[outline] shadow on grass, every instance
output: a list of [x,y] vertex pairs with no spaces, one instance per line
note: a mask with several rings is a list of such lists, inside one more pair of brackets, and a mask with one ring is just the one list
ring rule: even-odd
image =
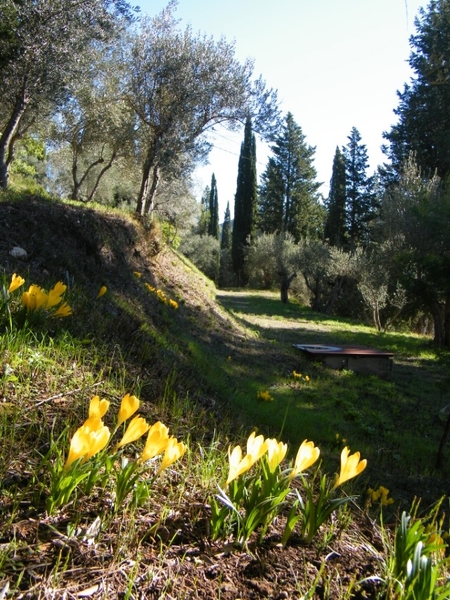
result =
[[[246,414],[250,423],[276,436],[282,431],[284,440],[292,442],[294,448],[305,439],[311,439],[322,447],[323,460],[337,471],[339,454],[343,440],[369,460],[369,466],[364,478],[367,486],[385,485],[408,504],[416,494],[431,503],[447,492],[449,470],[448,449],[446,466],[438,472],[435,468],[436,456],[445,425],[439,411],[450,402],[448,395],[448,356],[435,354],[428,338],[397,333],[381,334],[369,327],[335,318],[327,318],[295,303],[283,305],[276,295],[264,292],[217,292],[219,302],[245,326],[258,334],[251,351],[247,348],[235,353],[236,373],[239,369],[253,379],[253,387],[244,385],[232,394],[231,401]],[[394,352],[393,370],[386,379],[375,376],[328,369],[319,363],[311,361],[291,346],[295,343],[324,344],[332,345],[355,344]],[[259,389],[268,389],[274,402],[258,402],[256,397],[259,382]],[[292,376],[294,370],[310,378],[309,382],[299,381]]]

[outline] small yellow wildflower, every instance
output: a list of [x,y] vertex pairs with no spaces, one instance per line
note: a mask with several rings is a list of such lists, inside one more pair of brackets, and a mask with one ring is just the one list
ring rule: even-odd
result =
[[175,300],[171,299],[169,301],[169,305],[173,307],[174,309],[178,309],[178,304]]
[[71,440],[69,452],[64,468],[65,471],[70,467],[72,463],[81,458],[85,461],[101,451],[108,443],[110,436],[110,430],[103,424],[102,420],[96,417],[90,417],[75,433]]
[[229,466],[229,472],[226,484],[227,485],[242,474],[249,470],[252,465],[251,461],[251,457],[247,455],[243,458],[242,455],[242,448],[238,445],[231,450],[231,445],[228,450]]
[[46,292],[40,287],[34,284],[29,286],[28,291],[22,294],[22,303],[25,308],[29,311],[39,310],[41,308],[45,308],[48,301],[48,296]]
[[164,452],[169,441],[168,428],[162,423],[159,421],[150,427],[145,446],[138,460],[139,463],[144,462]]
[[102,285],[99,290],[98,295],[97,293],[97,298],[101,298],[107,291],[107,286],[103,285]]
[[294,464],[289,477],[292,479],[297,475],[311,466],[318,460],[320,453],[320,449],[314,446],[314,442],[310,441],[304,440],[298,450]]
[[264,401],[269,402],[273,401],[274,399],[267,390],[265,391],[259,391],[257,395],[258,398]]
[[389,490],[383,486],[380,485],[378,489],[376,490],[369,488],[367,492],[370,499],[372,503],[379,501],[381,506],[386,506],[390,505],[394,503],[394,498],[388,498]]
[[168,467],[176,461],[183,456],[187,449],[187,447],[181,440],[179,443],[175,437],[172,437],[168,440],[161,465],[158,471],[158,475],[159,474]]
[[294,370],[292,374],[294,378],[302,378],[302,374],[300,373],[298,373]]
[[142,277],[142,273],[137,271],[133,271],[133,273],[136,277],[140,278]]
[[47,300],[46,304],[46,308],[50,308],[59,304],[62,300],[62,296],[68,287],[60,281],[55,284],[53,288],[49,291]]
[[25,279],[15,273],[12,276],[11,282],[7,292],[11,293],[18,289],[20,287],[25,283]]
[[310,378],[307,374],[305,377],[305,381],[308,382],[310,381]]
[[153,293],[154,292],[156,291],[154,287],[147,283],[145,283],[145,285],[149,291]]
[[118,415],[117,426],[119,426],[130,417],[138,410],[139,406],[139,399],[127,393],[122,399],[121,404]]
[[285,457],[287,450],[287,443],[279,442],[275,439],[268,438],[266,439],[267,447],[267,458],[271,472],[274,472],[277,467]]
[[102,418],[106,413],[109,407],[110,403],[107,399],[101,399],[97,395],[91,398],[89,409],[89,417],[95,417]]
[[121,440],[118,444],[116,450],[123,446],[131,443],[135,441],[144,435],[148,431],[150,427],[143,417],[137,416],[132,419],[127,428]]
[[71,315],[72,311],[71,307],[66,303],[68,302],[63,302],[53,314],[54,317],[66,317]]
[[360,460],[360,453],[356,451],[353,455],[349,455],[350,451],[346,445],[341,453],[341,467],[339,476],[337,476],[333,489],[334,489],[348,480],[360,474],[367,466],[367,459]]

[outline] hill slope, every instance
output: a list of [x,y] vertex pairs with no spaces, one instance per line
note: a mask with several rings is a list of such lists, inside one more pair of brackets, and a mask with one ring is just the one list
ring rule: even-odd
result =
[[[281,550],[276,534],[262,546],[240,551],[222,543],[212,543],[208,534],[209,503],[218,466],[212,462],[199,481],[193,481],[194,466],[207,451],[226,453],[229,438],[233,443],[240,438],[242,419],[226,401],[239,385],[239,378],[253,371],[263,354],[275,372],[290,373],[299,362],[288,350],[280,357],[280,345],[260,338],[257,331],[237,321],[216,302],[214,286],[186,260],[162,244],[156,230],[122,213],[79,204],[58,202],[30,195],[14,198],[9,193],[0,198],[0,269],[10,277],[14,272],[47,289],[60,279],[69,285],[69,299],[75,314],[69,319],[49,325],[47,356],[36,340],[36,350],[13,361],[24,349],[10,349],[6,335],[0,364],[5,410],[13,406],[17,438],[5,439],[1,465],[0,518],[6,524],[0,531],[0,591],[7,580],[16,598],[191,598],[234,600],[268,598],[374,598],[380,582],[370,580],[358,586],[355,582],[379,573],[385,550],[377,525],[354,504],[352,517],[334,525],[309,548],[294,543]],[[161,419],[189,442],[192,449],[185,472],[175,470],[155,485],[155,491],[147,506],[129,515],[111,515],[106,498],[83,499],[76,513],[70,504],[54,517],[46,515],[44,504],[46,472],[37,460],[51,451],[54,437],[66,435],[85,413],[87,401],[96,392],[115,402],[127,390],[140,395],[143,415],[152,420]],[[56,365],[50,362],[51,340],[63,339],[66,330],[76,342],[68,364]],[[220,367],[231,355],[238,364],[237,378],[231,380]],[[18,258],[10,255],[14,246],[26,250],[26,257]],[[107,295],[96,299],[101,285],[107,285]],[[161,301],[161,292],[180,307]],[[17,379],[8,376],[12,369]]]

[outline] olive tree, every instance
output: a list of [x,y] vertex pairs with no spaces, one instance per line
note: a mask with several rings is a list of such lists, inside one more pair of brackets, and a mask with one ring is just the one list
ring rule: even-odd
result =
[[120,71],[114,51],[93,48],[84,73],[77,79],[70,81],[67,87],[68,97],[53,116],[50,133],[51,147],[55,153],[66,147],[70,154],[70,167],[71,187],[69,194],[72,199],[89,201],[94,199],[101,181],[114,164],[119,162],[121,167],[129,172],[133,170],[134,146],[134,115],[123,98],[120,79]]
[[181,31],[174,16],[176,2],[172,2],[154,19],[144,19],[130,41],[127,63],[127,100],[137,116],[142,169],[142,176],[137,211],[142,215],[151,214],[156,191],[161,175],[174,166],[174,161],[178,160],[178,167],[182,166],[180,156],[196,160],[205,158],[210,148],[205,136],[208,130],[221,123],[225,124],[231,129],[236,128],[250,116],[257,130],[262,133],[270,132],[278,119],[278,109],[275,91],[267,89],[265,83],[261,78],[253,80],[253,62],[248,60],[241,64],[236,58],[234,44],[221,38],[217,41],[205,35],[193,33],[190,26]]
[[100,43],[111,39],[118,32],[122,17],[131,19],[130,5],[123,0],[22,0],[0,0],[0,76],[2,87],[2,101],[0,105],[0,187],[6,188],[8,183],[8,169],[13,159],[15,143],[31,126],[43,108],[50,111],[67,97],[67,82],[77,77],[84,67],[83,57],[94,42]]

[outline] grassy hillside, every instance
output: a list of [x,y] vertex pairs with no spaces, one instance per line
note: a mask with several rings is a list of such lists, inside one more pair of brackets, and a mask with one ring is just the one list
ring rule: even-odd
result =
[[[392,544],[401,511],[410,511],[415,495],[423,499],[416,516],[432,514],[430,507],[448,492],[448,459],[440,469],[435,468],[436,455],[444,430],[449,357],[435,353],[425,338],[396,334],[380,336],[369,328],[320,316],[294,303],[283,305],[275,294],[250,292],[220,292],[188,261],[165,245],[156,226],[136,221],[132,216],[98,207],[8,193],[0,196],[0,265],[7,287],[14,272],[25,279],[24,291],[32,282],[48,290],[60,280],[68,287],[65,297],[74,312],[69,318],[40,318],[19,330],[21,307],[14,305],[17,323],[11,327],[3,312],[0,358],[1,401],[0,406],[0,597],[33,598],[93,597],[98,598],[337,598],[407,597],[393,594]],[[296,535],[284,549],[280,547],[282,517],[272,524],[261,544],[252,536],[245,547],[232,545],[233,538],[211,539],[211,506],[228,473],[228,444],[244,443],[253,430],[289,443],[288,462],[304,439],[313,440],[321,449],[321,468],[330,475],[339,470],[339,453],[346,444],[369,460],[367,469],[345,489],[357,497],[343,506],[308,545]],[[122,397],[129,392],[140,399],[139,413],[150,423],[163,422],[187,448],[185,456],[157,477],[139,478],[121,503],[107,473],[116,471],[118,461],[100,469],[97,481],[85,480],[66,501],[55,507],[51,502],[55,479],[63,470],[71,437],[88,415],[89,401],[95,394],[111,403],[105,421],[112,431]],[[390,380],[327,369],[302,357],[291,345],[300,341],[312,343],[360,343],[395,352],[395,367]],[[395,502],[384,507],[384,527],[380,527],[380,502],[371,502],[367,489],[386,486]],[[143,448],[140,439],[123,453],[131,465]],[[26,250],[25,258],[10,254],[15,246]],[[97,297],[102,285],[107,293]]]

